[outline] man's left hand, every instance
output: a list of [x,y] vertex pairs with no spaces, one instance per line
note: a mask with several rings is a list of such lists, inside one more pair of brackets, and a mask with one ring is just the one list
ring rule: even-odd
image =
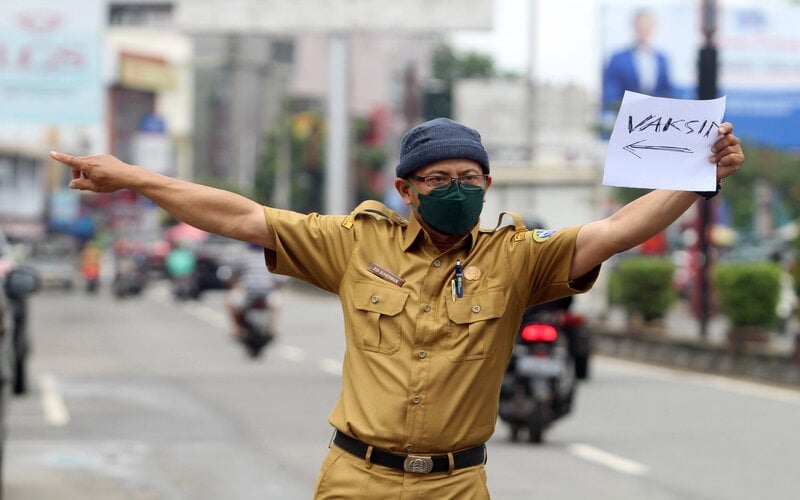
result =
[[745,158],[741,146],[741,142],[739,138],[733,134],[733,124],[726,122],[720,125],[718,131],[721,136],[712,147],[713,154],[710,158],[710,162],[717,164],[717,179],[720,180],[732,175],[743,163]]

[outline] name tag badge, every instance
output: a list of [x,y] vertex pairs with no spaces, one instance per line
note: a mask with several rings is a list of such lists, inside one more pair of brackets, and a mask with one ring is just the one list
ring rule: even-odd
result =
[[368,266],[368,271],[382,279],[399,287],[402,287],[405,281],[404,279],[397,275],[381,267],[374,263],[373,263]]

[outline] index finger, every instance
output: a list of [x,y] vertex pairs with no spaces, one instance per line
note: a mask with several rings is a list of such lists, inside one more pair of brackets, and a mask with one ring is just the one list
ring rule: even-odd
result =
[[73,179],[77,179],[81,177],[81,171],[79,167],[75,165],[77,157],[63,153],[55,151],[51,151],[50,155],[53,159],[71,167],[71,175]]
[[76,157],[69,155],[65,153],[54,151],[50,151],[50,157],[60,162],[65,164],[70,165],[75,161]]

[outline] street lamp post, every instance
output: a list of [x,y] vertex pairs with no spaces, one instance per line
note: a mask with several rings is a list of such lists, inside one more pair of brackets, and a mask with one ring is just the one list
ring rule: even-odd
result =
[[[714,35],[716,28],[716,0],[702,0],[702,18],[703,44],[699,51],[698,66],[698,81],[697,94],[699,99],[712,99],[717,97],[718,91],[717,83],[718,71],[717,51],[714,40]],[[704,340],[707,336],[708,322],[710,314],[709,299],[709,274],[711,263],[708,238],[711,215],[712,201],[699,200],[698,227],[699,273],[698,278],[700,335]]]

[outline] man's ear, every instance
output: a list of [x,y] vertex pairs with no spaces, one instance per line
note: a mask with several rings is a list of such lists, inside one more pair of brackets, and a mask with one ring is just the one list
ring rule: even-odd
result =
[[407,180],[402,178],[395,178],[395,187],[398,192],[403,200],[404,204],[409,205],[413,202],[413,192]]

